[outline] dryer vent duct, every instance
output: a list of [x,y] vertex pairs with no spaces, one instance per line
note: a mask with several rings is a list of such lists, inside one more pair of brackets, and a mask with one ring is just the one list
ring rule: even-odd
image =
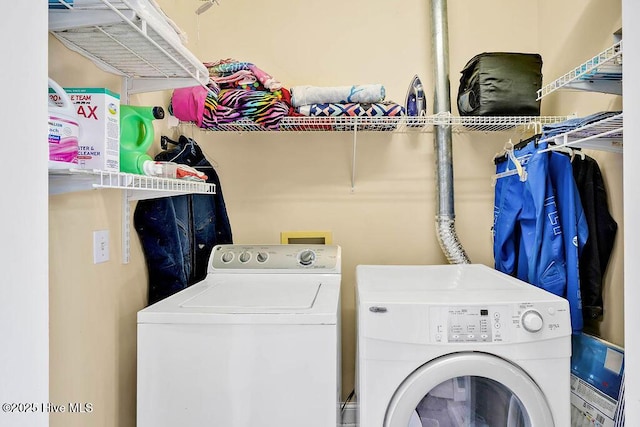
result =
[[[434,149],[436,157],[436,196],[437,200],[436,229],[439,243],[449,263],[454,264],[462,264],[471,263],[457,236],[455,228],[452,147],[452,134],[451,127],[447,125],[435,125]],[[449,62],[447,4],[447,0],[431,0],[431,15],[432,51],[435,70],[434,105],[434,114],[451,112],[449,72]]]

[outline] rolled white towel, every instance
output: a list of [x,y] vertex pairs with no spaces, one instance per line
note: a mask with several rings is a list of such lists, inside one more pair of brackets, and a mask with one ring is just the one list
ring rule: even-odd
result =
[[385,89],[383,85],[379,84],[368,84],[364,85],[343,86],[335,87],[297,86],[291,88],[291,102],[294,107],[298,107],[303,105],[329,103],[372,103],[384,101],[385,95]]

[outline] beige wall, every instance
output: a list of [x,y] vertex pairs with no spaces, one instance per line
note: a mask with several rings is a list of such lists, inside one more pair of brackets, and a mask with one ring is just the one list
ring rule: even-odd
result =
[[[95,190],[49,197],[50,337],[50,401],[57,404],[70,402],[91,403],[94,410],[88,414],[54,414],[50,416],[50,426],[135,426],[136,369],[136,312],[146,305],[146,268],[138,239],[132,227],[131,252],[131,264],[122,264],[122,193],[118,190]],[[121,93],[121,79],[96,69],[92,63],[65,48],[53,37],[49,35],[49,76],[65,87],[106,87],[117,93]],[[93,232],[97,230],[108,230],[110,239],[110,261],[93,265],[92,244]],[[164,93],[132,97],[132,102],[148,103],[161,102]]]
[[[433,134],[358,133],[355,188],[351,190],[351,158],[353,137],[352,133],[206,133],[187,126],[165,131],[170,137],[183,133],[198,140],[219,172],[236,243],[278,243],[281,230],[327,230],[343,249],[343,396],[353,388],[355,345],[355,266],[359,264],[437,264],[446,262],[437,243],[435,233]],[[402,103],[411,77],[418,73],[427,89],[428,112],[433,101],[429,14],[427,1],[410,0],[403,3],[375,0],[309,2],[225,0],[198,18],[193,12],[200,3],[193,0],[159,0],[163,8],[189,36],[189,48],[204,62],[228,57],[253,62],[289,87],[302,84],[323,85],[383,83],[389,99]],[[135,312],[145,304],[146,266],[134,231],[131,264],[120,263],[120,192],[111,190],[50,197],[51,262],[51,401],[84,398],[96,406],[91,425],[133,426],[135,417]],[[611,44],[609,34],[620,25],[620,5],[610,1],[566,1],[567,11],[585,11],[560,27],[561,17],[549,14],[558,7],[552,0],[540,0],[536,8],[527,0],[494,0],[482,2],[449,2],[451,93],[457,93],[460,68],[475,54],[486,51],[542,52],[546,82]],[[478,132],[454,134],[455,205],[458,234],[472,262],[493,265],[490,230],[493,210],[492,159],[508,140],[522,137],[512,132],[484,134]],[[119,82],[52,40],[50,44],[50,75],[65,86],[106,86],[119,92]],[[622,344],[622,256],[620,239],[607,279],[607,318],[598,327],[604,337]],[[620,98],[563,93],[543,102],[544,114],[588,113],[614,107]],[[622,227],[621,156],[596,153],[609,185],[614,216]],[[111,236],[111,262],[93,266],[90,251],[92,230],[109,229]],[[52,416],[52,426],[88,425],[79,417]],[[135,96],[132,102],[148,105],[167,99],[168,93]],[[571,54],[559,53],[559,47],[569,46]]]
[[[558,2],[551,0],[540,1],[541,28],[540,33],[541,53],[544,59],[544,78],[554,78],[562,75],[581,63],[613,45],[613,33],[622,27],[621,2],[611,0],[569,1]],[[605,315],[602,321],[585,324],[585,330],[600,336],[619,345],[624,345],[623,302],[623,258],[624,227],[622,185],[622,155],[608,153],[601,151],[588,151],[598,162],[607,185],[610,210],[619,227],[611,262],[606,273],[604,292]],[[542,104],[544,114],[575,114],[581,116],[605,110],[622,111],[622,97],[613,95],[575,91],[558,91],[545,98]],[[576,9],[581,11],[575,14]]]

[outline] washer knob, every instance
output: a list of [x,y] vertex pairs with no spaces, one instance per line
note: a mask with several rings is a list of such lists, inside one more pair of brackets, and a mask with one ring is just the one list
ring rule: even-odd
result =
[[522,323],[525,330],[532,333],[538,332],[542,329],[543,325],[543,319],[539,312],[533,310],[529,310],[524,312],[521,318]]
[[299,263],[304,266],[308,266],[312,264],[313,264],[316,259],[316,255],[314,251],[312,250],[307,249],[300,252],[298,259]]
[[256,258],[259,263],[263,263],[267,261],[268,257],[268,253],[264,252],[258,252],[256,256]]
[[251,256],[250,252],[246,251],[243,251],[239,256],[239,258],[240,262],[245,263],[249,261],[251,257]]
[[221,257],[221,258],[224,263],[228,263],[232,261],[234,257],[234,256],[233,252],[229,251],[228,252],[224,252]]

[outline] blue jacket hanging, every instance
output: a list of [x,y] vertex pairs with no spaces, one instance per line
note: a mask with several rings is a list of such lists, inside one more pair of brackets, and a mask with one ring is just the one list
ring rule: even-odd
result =
[[[559,223],[556,202],[548,172],[548,158],[545,154],[537,152],[542,148],[537,146],[536,140],[517,150],[515,154],[527,171],[527,177],[523,182],[518,175],[507,176],[498,180],[495,187],[494,220],[494,254],[495,268],[557,295],[564,296],[566,287],[566,272],[562,230]],[[500,173],[516,168],[511,160],[497,161],[496,172]]]
[[[514,154],[526,171],[526,179],[522,180],[518,175],[505,176],[497,181],[495,189],[494,220],[494,252],[495,268],[567,299],[569,303],[573,332],[580,332],[583,327],[583,322],[579,258],[588,236],[587,224],[569,158],[561,153],[542,152],[548,145],[535,138],[518,149]],[[502,173],[515,168],[511,160],[500,158],[496,160],[496,173]]]
[[549,152],[549,175],[559,201],[558,209],[560,223],[563,229],[565,254],[567,273],[567,285],[564,297],[569,301],[572,328],[575,333],[583,330],[583,322],[582,301],[580,279],[580,256],[589,235],[587,222],[578,190],[574,177],[570,159],[567,155],[556,152]]
[[217,173],[205,157],[201,149],[193,139],[181,136],[177,143],[162,136],[163,149],[168,142],[177,145],[175,149],[162,151],[154,159],[158,161],[170,161],[191,166],[205,173],[208,177],[207,182],[216,185],[216,191],[214,195],[190,194],[139,201],[134,212],[134,225],[140,239],[145,258],[149,276],[148,303],[152,304],[177,292],[203,279],[206,275],[208,262],[211,251],[216,244],[232,243],[232,234],[220,183]]

